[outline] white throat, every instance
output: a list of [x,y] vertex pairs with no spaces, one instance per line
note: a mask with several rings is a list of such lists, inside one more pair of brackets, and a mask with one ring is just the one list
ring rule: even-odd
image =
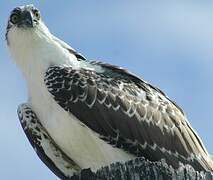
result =
[[[29,97],[29,102],[41,123],[46,129],[58,146],[82,168],[92,168],[93,171],[102,166],[111,164],[112,162],[125,161],[133,158],[134,156],[119,149],[113,147],[99,138],[98,135],[85,126],[83,126],[77,118],[70,113],[67,112],[58,105],[46,88],[44,81],[44,75],[47,69],[50,65],[71,66],[74,68],[78,69],[80,65],[89,68],[95,68],[93,67],[87,66],[86,62],[79,65],[79,61],[65,48],[66,44],[56,41],[54,36],[50,33],[44,24],[42,24],[35,30],[25,30],[17,28],[11,29],[8,35],[9,44],[10,50],[15,59],[16,62],[21,69],[27,81]],[[98,66],[96,70],[102,70]]]
[[74,68],[78,68],[78,62],[75,56],[71,54],[68,50],[63,47],[58,42],[54,40],[54,36],[50,33],[47,27],[41,22],[36,28],[28,29],[21,29],[16,27],[12,28],[8,34],[9,48],[13,57],[18,65],[22,71],[28,83],[29,81],[33,81],[35,77],[43,76],[47,68],[51,65],[59,65],[64,66],[68,65]]

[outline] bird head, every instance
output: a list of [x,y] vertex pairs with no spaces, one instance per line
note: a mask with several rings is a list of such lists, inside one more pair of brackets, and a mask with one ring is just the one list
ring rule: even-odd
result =
[[33,52],[39,54],[36,50],[44,48],[42,47],[44,43],[44,42],[48,42],[52,37],[52,35],[49,31],[46,25],[43,23],[40,12],[35,6],[31,5],[26,5],[24,6],[20,6],[13,9],[10,14],[8,21],[6,32],[6,39],[8,47],[13,58],[17,64],[21,64],[20,63],[24,64],[27,62],[24,60],[29,59],[29,56],[33,56]]
[[9,50],[11,55],[15,62],[21,69],[25,75],[30,73],[31,69],[35,67],[35,64],[39,66],[37,69],[41,68],[43,70],[50,64],[57,64],[59,59],[64,59],[67,63],[71,58],[76,60],[75,52],[70,46],[65,43],[61,41],[53,35],[50,32],[47,27],[42,20],[39,10],[32,5],[27,5],[18,7],[12,10],[9,18],[7,28],[6,35],[6,39]]
[[6,33],[6,39],[9,46],[11,40],[12,41],[16,41],[18,40],[15,38],[21,37],[18,39],[26,37],[27,35],[31,35],[39,32],[42,33],[48,33],[48,30],[41,19],[41,15],[40,12],[35,6],[31,5],[27,5],[23,6],[20,6],[13,9],[10,14],[8,21]]
[[25,28],[23,29],[31,28],[35,27],[39,22],[41,17],[40,18],[40,14],[39,10],[32,5],[25,5],[27,6],[18,7],[12,10],[9,20],[9,28],[16,26],[19,28]]

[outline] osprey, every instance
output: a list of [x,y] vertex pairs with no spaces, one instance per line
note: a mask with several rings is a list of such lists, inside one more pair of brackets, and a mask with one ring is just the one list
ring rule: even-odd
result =
[[85,168],[91,168],[94,172],[101,167],[106,166],[114,162],[124,162],[137,157],[142,156],[151,161],[158,161],[163,159],[176,170],[181,165],[189,164],[197,171],[213,170],[213,163],[211,158],[199,137],[189,123],[183,111],[159,89],[131,73],[119,67],[100,62],[89,61],[67,44],[51,34],[47,27],[41,19],[40,11],[32,5],[26,5],[14,9],[11,13],[8,23],[6,35],[6,40],[10,51],[18,66],[21,70],[27,83],[29,99],[27,103],[21,104],[18,108],[18,115],[22,126],[29,141],[42,161],[59,177],[65,179]]

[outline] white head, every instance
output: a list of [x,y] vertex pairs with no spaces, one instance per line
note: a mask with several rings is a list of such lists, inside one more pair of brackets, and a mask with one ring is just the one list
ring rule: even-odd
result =
[[29,52],[30,53],[32,54],[31,50],[32,50],[36,51],[42,42],[47,41],[52,38],[52,36],[48,29],[43,22],[39,10],[32,5],[24,5],[26,6],[15,7],[17,8],[13,9],[10,15],[8,22],[6,33],[6,38],[7,44],[12,55],[18,64],[20,63],[17,61],[22,61],[23,59],[23,55],[27,56]]
[[48,45],[52,38],[52,34],[50,33],[48,29],[43,22],[39,10],[32,5],[24,5],[26,6],[15,7],[17,8],[13,9],[10,15],[8,22],[6,33],[6,38],[7,44],[12,55],[15,61],[24,72],[27,67],[28,72],[29,70],[29,63],[37,63],[35,62],[29,62],[32,61],[34,56],[39,56],[37,55],[42,53],[40,51],[45,48],[43,47],[46,41]]
[[8,22],[6,34],[6,40],[10,51],[12,55],[16,62],[25,74],[29,74],[33,68],[41,69],[45,69],[47,65],[54,64],[67,63],[72,65],[76,64],[76,56],[71,54],[77,54],[74,50],[65,43],[61,41],[55,37],[51,34],[46,26],[43,22],[39,10],[32,5],[28,5],[22,6],[13,9],[10,15]]
[[23,6],[17,7],[14,9],[12,11],[9,18],[7,28],[6,35],[6,39],[9,46],[11,45],[18,40],[23,40],[22,38],[26,39],[29,38],[28,36],[32,37],[33,36],[41,36],[43,33],[46,36],[50,35],[50,34],[47,27],[46,27],[41,18],[41,14],[40,14],[39,10],[32,5],[25,5],[27,6]]

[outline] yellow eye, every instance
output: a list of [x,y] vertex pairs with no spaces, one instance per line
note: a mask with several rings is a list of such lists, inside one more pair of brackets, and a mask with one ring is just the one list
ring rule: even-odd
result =
[[35,17],[38,19],[40,18],[40,12],[38,10],[34,10],[34,12],[33,12]]
[[14,24],[16,24],[18,22],[19,18],[20,17],[16,14],[12,14],[10,18],[10,21]]

